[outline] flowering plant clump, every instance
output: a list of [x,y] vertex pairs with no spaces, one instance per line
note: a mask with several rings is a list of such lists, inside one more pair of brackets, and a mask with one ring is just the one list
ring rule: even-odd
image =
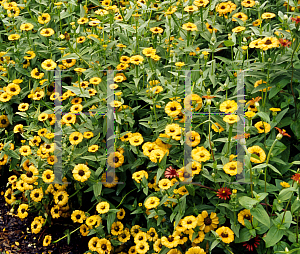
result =
[[[164,254],[243,253],[247,251],[257,253],[295,253],[300,250],[299,236],[300,192],[300,143],[299,97],[300,70],[299,52],[300,46],[300,1],[208,0],[178,0],[170,1],[148,0],[105,0],[67,1],[45,0],[17,1],[1,0],[0,47],[0,170],[9,176],[4,196],[7,204],[11,206],[21,221],[31,213],[36,216],[31,225],[31,233],[38,234],[46,227],[63,221],[75,229],[59,240],[48,234],[43,237],[43,245],[48,246],[76,233],[87,239],[86,253],[157,253]],[[110,122],[111,118],[114,124],[112,137]],[[106,146],[113,140],[112,151]],[[110,96],[108,88],[115,94]]]

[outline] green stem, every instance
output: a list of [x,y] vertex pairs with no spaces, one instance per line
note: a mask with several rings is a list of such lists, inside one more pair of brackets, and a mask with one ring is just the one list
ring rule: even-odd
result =
[[119,202],[118,206],[115,207],[118,208],[120,206],[127,195],[136,190],[138,189],[136,188],[127,193],[126,194],[122,199],[120,203]]
[[[52,244],[56,243],[65,238],[69,235],[67,234],[61,238],[57,240],[52,242]],[[69,236],[70,235],[75,232],[79,229],[81,228],[79,226],[78,228],[74,230],[71,232],[70,232]]]

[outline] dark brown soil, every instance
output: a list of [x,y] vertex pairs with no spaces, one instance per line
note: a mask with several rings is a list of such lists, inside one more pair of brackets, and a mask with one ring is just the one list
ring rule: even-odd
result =
[[[82,254],[88,250],[88,239],[91,237],[81,237],[79,230],[73,233],[71,237],[70,245],[67,244],[67,237],[55,244],[52,244],[46,247],[43,246],[43,241],[45,236],[50,234],[52,237],[52,242],[64,236],[64,231],[69,227],[58,224],[55,224],[50,227],[44,227],[39,234],[31,234],[31,224],[36,214],[30,214],[22,221],[15,215],[10,213],[11,206],[7,206],[3,195],[0,195],[0,252],[8,254],[15,253],[38,254],[46,254],[50,253],[55,254]],[[0,193],[2,194],[5,189],[1,186]],[[74,229],[70,228],[70,232]]]

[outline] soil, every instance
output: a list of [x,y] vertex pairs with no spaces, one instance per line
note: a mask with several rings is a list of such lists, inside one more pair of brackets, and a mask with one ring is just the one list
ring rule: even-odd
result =
[[23,221],[15,215],[16,211],[14,213],[10,213],[11,207],[6,204],[3,194],[6,188],[2,187],[0,189],[1,196],[0,194],[0,252],[8,254],[16,253],[37,254],[81,254],[88,250],[88,238],[80,236],[79,230],[72,234],[71,237],[70,245],[67,244],[67,237],[54,244],[44,247],[43,242],[45,235],[52,235],[52,242],[64,236],[64,231],[70,227],[58,224],[54,224],[50,227],[45,227],[37,234],[31,234],[31,223],[36,215],[34,214],[29,214]]

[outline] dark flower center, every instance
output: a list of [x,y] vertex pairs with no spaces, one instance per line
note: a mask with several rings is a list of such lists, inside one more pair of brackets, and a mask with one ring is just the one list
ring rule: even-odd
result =
[[206,217],[204,220],[204,224],[207,225],[211,225],[212,221],[209,217]]
[[82,170],[79,170],[78,174],[81,176],[84,176],[85,174],[86,173]]

